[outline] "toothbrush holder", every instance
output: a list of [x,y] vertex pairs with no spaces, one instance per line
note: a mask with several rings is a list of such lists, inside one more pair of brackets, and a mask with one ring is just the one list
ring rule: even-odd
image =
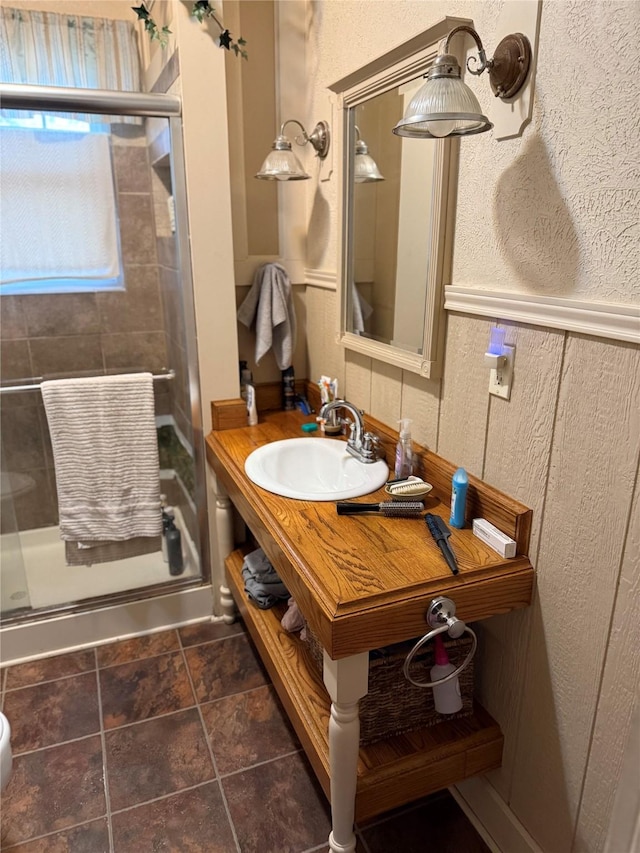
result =
[[329,412],[324,425],[324,432],[328,435],[338,435],[342,433],[342,421],[337,416],[337,411],[334,409]]

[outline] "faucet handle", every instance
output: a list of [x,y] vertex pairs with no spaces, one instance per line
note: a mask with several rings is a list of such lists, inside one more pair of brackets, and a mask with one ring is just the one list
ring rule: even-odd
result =
[[381,444],[380,439],[376,434],[369,432],[365,432],[363,436],[362,447],[362,452],[365,457],[376,460],[376,459],[380,458],[379,451]]

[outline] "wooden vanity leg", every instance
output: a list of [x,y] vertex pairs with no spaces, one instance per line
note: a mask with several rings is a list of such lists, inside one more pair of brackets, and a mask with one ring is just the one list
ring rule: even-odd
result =
[[237,613],[235,604],[224,573],[224,561],[234,549],[234,529],[233,506],[226,492],[215,476],[211,477],[215,500],[215,522],[217,546],[217,558],[222,569],[222,575],[226,580],[220,584],[220,604],[224,622],[230,624],[236,621]]
[[369,653],[363,653],[339,660],[332,660],[324,651],[323,679],[332,701],[329,728],[330,791],[331,797],[332,829],[329,838],[330,853],[354,853],[356,846],[354,829],[355,802],[360,734],[359,701],[368,691]]

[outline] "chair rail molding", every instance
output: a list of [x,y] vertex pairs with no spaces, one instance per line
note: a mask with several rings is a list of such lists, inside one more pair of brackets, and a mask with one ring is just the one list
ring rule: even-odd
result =
[[304,272],[304,279],[307,285],[321,288],[329,290],[337,290],[337,274],[335,270],[312,269],[306,268]]
[[547,296],[541,296],[505,291],[493,291],[449,285],[445,289],[445,307],[447,311],[466,313],[502,320],[509,320],[534,325],[543,326],[616,340],[640,344],[640,305],[634,305],[598,302]]

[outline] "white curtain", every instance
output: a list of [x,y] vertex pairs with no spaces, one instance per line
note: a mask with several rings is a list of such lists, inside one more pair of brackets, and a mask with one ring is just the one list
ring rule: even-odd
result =
[[[17,9],[1,6],[0,11],[0,78],[1,82],[79,88],[91,88],[124,91],[140,91],[140,66],[134,22]],[[111,121],[109,116],[93,116],[91,120]],[[3,115],[15,117],[26,113],[4,111]]]
[[[139,117],[48,113],[44,104],[40,111],[4,110],[0,112],[0,182],[2,189],[0,243],[0,283],[3,293],[36,293],[123,287],[116,202],[108,123],[142,123]],[[134,22],[0,7],[0,81],[9,83],[140,92],[140,67]],[[62,118],[83,121],[87,126],[78,128],[78,121],[63,129],[54,122]]]

